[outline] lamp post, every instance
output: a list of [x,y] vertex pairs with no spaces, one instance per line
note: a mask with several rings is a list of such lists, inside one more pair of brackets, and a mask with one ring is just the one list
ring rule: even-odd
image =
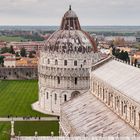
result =
[[35,130],[35,139],[37,140],[38,134],[37,130],[36,132]]
[[54,136],[54,132],[52,130],[51,132],[51,136],[53,137]]

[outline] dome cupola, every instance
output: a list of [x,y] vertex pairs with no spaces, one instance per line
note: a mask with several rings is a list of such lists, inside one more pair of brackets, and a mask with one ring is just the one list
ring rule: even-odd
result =
[[71,6],[70,5],[69,9],[64,15],[62,19],[62,22],[59,30],[58,30],[51,35],[46,42],[45,48],[45,51],[61,53],[69,54],[72,53],[80,53],[82,54],[94,52],[94,53],[98,51],[96,46],[96,42],[95,42],[94,38],[91,37],[90,34],[82,30],[80,24],[79,20],[76,14],[71,8]]
[[70,4],[69,10],[64,14],[61,25],[60,29],[63,30],[81,30],[81,26],[80,25],[79,20],[75,12],[71,9],[71,5]]

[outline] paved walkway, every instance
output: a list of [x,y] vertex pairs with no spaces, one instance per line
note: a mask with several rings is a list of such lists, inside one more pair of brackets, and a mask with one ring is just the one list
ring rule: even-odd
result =
[[12,117],[14,118],[10,117],[11,118],[6,117],[8,118],[0,117],[0,121],[13,121],[11,120],[16,121],[58,121],[58,117]]

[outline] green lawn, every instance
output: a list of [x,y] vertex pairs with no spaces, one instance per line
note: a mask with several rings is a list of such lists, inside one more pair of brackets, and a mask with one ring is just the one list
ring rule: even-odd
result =
[[[15,122],[14,129],[15,127],[15,133],[17,137],[19,134],[19,130],[22,137],[23,136],[34,136],[34,132],[37,131],[39,136],[49,136],[51,135],[51,131],[53,131],[55,136],[58,136],[59,134],[59,125],[57,121],[39,121],[41,122],[37,121],[39,122]],[[0,140],[9,140],[10,138],[9,139],[11,127],[10,122],[0,122]]]
[[0,122],[0,140],[10,140],[10,129],[11,127],[10,122]]
[[21,37],[7,36],[0,36],[0,41],[5,41],[9,42],[14,41],[19,42],[23,41],[27,41],[27,40]]
[[32,110],[31,105],[33,103],[38,100],[38,82],[37,80],[33,80],[17,81],[8,81],[1,80],[0,83],[0,117],[6,117],[11,114],[11,115],[16,116],[30,116],[28,115],[35,116],[47,116],[45,115],[40,113]]
[[[9,81],[7,80],[1,80],[0,83],[0,117],[6,117],[11,114],[11,115],[16,116],[21,116],[19,117],[26,116],[42,116],[46,116],[48,115],[42,114],[40,113],[32,110],[31,105],[33,103],[38,100],[38,81],[36,80],[26,80],[22,81],[14,80]],[[33,136],[35,131],[38,131],[38,135],[43,136],[49,136],[52,130],[57,137],[58,135],[59,125],[57,121],[40,121],[35,122],[15,122],[15,132],[17,136],[20,130],[22,136]],[[10,126],[11,128],[10,122],[0,122],[0,140],[9,140],[10,130]]]
[[41,122],[37,121],[39,122],[15,122],[15,132],[17,136],[19,134],[19,130],[22,136],[33,136],[35,135],[35,131],[37,131],[39,136],[49,136],[51,135],[51,131],[53,131],[55,136],[58,136],[59,134],[59,125],[58,121],[39,121]]

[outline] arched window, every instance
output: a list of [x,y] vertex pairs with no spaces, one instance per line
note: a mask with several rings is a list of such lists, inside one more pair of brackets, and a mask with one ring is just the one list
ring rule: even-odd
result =
[[84,66],[86,64],[86,60],[84,60],[83,64],[84,62]]
[[122,100],[121,105],[121,113],[123,116],[124,110],[122,109],[124,109],[123,105],[124,107],[123,102]]
[[139,125],[139,130],[140,128],[140,113],[138,113],[138,117]]
[[74,61],[74,66],[77,66],[77,61]]
[[55,100],[57,100],[57,94],[55,94]]
[[60,77],[57,77],[58,83],[59,85],[60,83]]
[[56,105],[57,98],[57,94],[55,94],[55,103]]
[[47,91],[46,96],[48,100],[49,96],[48,92]]
[[67,95],[65,93],[64,97],[64,101],[67,101]]
[[50,64],[50,60],[48,58],[48,64]]
[[55,65],[58,65],[58,60],[55,60]]
[[64,60],[64,66],[67,66],[67,60]]
[[75,85],[77,85],[77,81],[78,81],[77,77],[75,77]]
[[104,87],[103,90],[103,101],[105,99],[104,94]]

